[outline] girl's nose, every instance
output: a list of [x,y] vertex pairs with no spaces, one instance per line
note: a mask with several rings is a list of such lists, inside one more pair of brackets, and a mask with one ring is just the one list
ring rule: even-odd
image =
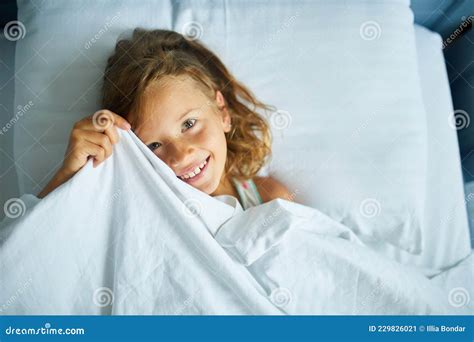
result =
[[169,165],[174,169],[183,166],[189,158],[192,153],[192,149],[189,145],[185,144],[178,144],[172,143],[174,144],[169,144],[171,145],[169,149]]

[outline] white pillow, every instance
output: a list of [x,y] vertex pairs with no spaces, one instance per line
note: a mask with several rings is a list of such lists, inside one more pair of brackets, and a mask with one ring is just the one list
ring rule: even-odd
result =
[[298,201],[316,207],[352,228],[368,241],[382,241],[414,253],[420,252],[426,160],[426,120],[420,93],[413,30],[413,16],[406,0],[368,1],[297,2],[286,0],[273,4],[258,2],[231,2],[207,4],[199,1],[182,1],[172,9],[167,2],[91,1],[34,3],[19,0],[19,19],[26,26],[26,37],[17,43],[17,60],[16,105],[24,105],[32,100],[34,104],[15,127],[15,157],[20,159],[17,166],[21,192],[37,192],[48,181],[64,154],[70,129],[76,120],[95,111],[99,104],[99,89],[107,56],[111,53],[117,38],[123,31],[137,26],[192,31],[219,55],[237,77],[250,87],[262,101],[275,105],[280,111],[270,117],[275,139],[272,162],[268,171],[287,185]]
[[428,266],[436,270],[431,275],[456,264],[468,256],[471,252],[470,236],[466,208],[466,203],[472,202],[472,194],[464,194],[462,173],[457,132],[448,119],[453,117],[454,110],[451,97],[450,88],[442,47],[443,42],[440,35],[423,27],[415,26],[419,70],[421,80],[423,100],[428,114],[427,121],[427,141],[428,145],[427,180],[423,236],[423,252],[418,261],[410,257],[411,263]]
[[151,29],[157,27],[171,29],[172,14],[171,3],[164,1],[144,0],[139,5],[134,1],[65,1],[55,0],[42,2],[23,0],[18,0],[18,20],[24,25],[25,37],[17,41],[16,50],[15,108],[24,108],[14,128],[14,153],[18,177],[20,194],[29,193],[37,194],[48,182],[54,173],[61,165],[72,126],[78,120],[95,112],[100,107],[100,89],[107,58],[113,52],[118,36],[138,26]]

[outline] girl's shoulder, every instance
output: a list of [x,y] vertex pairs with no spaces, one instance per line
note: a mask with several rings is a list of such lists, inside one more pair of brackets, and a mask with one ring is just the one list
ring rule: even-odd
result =
[[276,179],[272,177],[254,177],[253,181],[255,184],[263,202],[268,202],[274,199],[279,198],[284,199],[290,201],[294,201],[294,195],[292,195],[286,186]]

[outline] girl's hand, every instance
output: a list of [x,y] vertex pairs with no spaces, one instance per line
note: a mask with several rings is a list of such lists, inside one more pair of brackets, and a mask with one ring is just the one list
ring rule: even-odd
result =
[[90,156],[94,158],[93,166],[95,167],[109,157],[112,153],[112,146],[118,142],[119,138],[117,131],[117,126],[127,131],[132,126],[122,117],[108,110],[100,110],[94,114],[75,123],[71,132],[68,146],[62,168],[66,173],[72,175],[79,171],[87,162]]
[[131,128],[130,124],[122,117],[108,110],[101,110],[75,123],[71,132],[69,141],[62,167],[57,172],[50,182],[37,196],[42,198],[76,174],[87,162],[90,157],[94,158],[93,166],[95,167],[109,157],[112,153],[112,146],[117,143],[119,139],[117,127],[127,130]]

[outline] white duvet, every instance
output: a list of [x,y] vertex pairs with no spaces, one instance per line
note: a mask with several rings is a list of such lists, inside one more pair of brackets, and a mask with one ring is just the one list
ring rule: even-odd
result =
[[408,267],[387,259],[364,246],[350,230],[315,209],[282,200],[275,200],[245,211],[231,197],[213,198],[184,183],[131,132],[119,131],[121,138],[110,158],[94,170],[91,160],[76,176],[30,208],[20,217],[2,227],[0,244],[0,313],[5,314],[457,314],[466,313],[467,307],[453,304],[449,288],[445,288]]

